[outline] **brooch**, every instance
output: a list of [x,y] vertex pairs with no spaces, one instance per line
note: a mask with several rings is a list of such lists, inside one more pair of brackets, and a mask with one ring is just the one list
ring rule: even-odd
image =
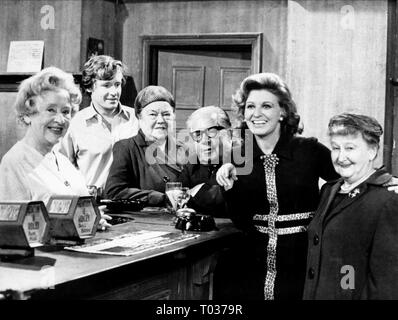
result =
[[350,198],[353,198],[357,196],[360,192],[359,188],[356,188],[353,190],[348,194]]

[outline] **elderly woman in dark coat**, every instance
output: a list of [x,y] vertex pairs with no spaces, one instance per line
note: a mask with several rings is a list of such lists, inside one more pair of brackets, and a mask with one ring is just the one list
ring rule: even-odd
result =
[[362,115],[344,114],[331,118],[329,125],[329,136],[332,149],[331,156],[335,168],[342,178],[325,184],[322,189],[320,205],[308,229],[308,242],[307,275],[305,284],[304,299],[398,299],[398,195],[381,186],[392,178],[383,168],[375,169],[375,161],[379,148],[379,142],[382,131],[380,124],[373,118]]
[[107,197],[111,199],[124,199],[141,200],[152,206],[161,206],[165,204],[165,184],[169,181],[176,181],[181,171],[176,162],[176,144],[173,139],[175,118],[175,104],[174,99],[170,92],[161,86],[148,86],[140,91],[136,98],[134,106],[140,129],[137,135],[128,139],[121,140],[113,146],[113,161],[106,184],[105,192]]
[[[233,164],[224,164],[217,173],[217,181],[228,189],[224,195],[227,202],[229,213],[238,226],[247,234],[246,241],[242,241],[242,247],[240,260],[245,262],[237,265],[232,262],[228,264],[230,272],[224,279],[225,284],[240,280],[238,290],[225,286],[225,292],[220,294],[220,298],[225,297],[248,299],[302,299],[306,268],[307,242],[306,228],[319,202],[319,179],[330,180],[338,177],[331,162],[329,149],[314,138],[299,137],[295,134],[300,131],[299,118],[289,88],[277,75],[269,73],[250,75],[241,84],[240,88],[234,97],[234,103],[248,128],[244,142],[246,151],[245,157],[248,162],[252,162],[253,169],[249,173],[241,174]],[[252,140],[252,149],[246,147]]]

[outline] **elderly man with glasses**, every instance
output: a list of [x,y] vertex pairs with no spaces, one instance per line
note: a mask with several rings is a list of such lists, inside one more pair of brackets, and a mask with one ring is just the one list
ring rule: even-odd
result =
[[179,179],[182,183],[184,187],[189,187],[191,196],[188,206],[194,209],[197,213],[220,216],[225,216],[226,212],[222,189],[216,181],[216,172],[223,162],[223,158],[230,159],[233,142],[231,131],[231,123],[228,114],[221,108],[214,106],[207,106],[198,109],[191,114],[187,121],[187,127],[189,134],[193,141],[195,153],[195,157],[190,159],[191,161],[185,165]]

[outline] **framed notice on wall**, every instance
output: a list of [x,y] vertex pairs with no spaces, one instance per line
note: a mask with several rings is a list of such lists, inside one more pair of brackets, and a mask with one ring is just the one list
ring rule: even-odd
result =
[[7,68],[7,72],[22,72],[26,73],[33,72],[37,72],[41,70],[43,65],[44,41],[11,41],[10,43],[8,59]]

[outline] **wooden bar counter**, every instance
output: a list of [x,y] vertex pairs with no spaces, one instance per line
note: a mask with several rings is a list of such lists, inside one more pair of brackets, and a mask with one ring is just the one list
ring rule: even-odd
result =
[[[206,232],[194,232],[199,237],[162,247],[155,247],[151,250],[129,256],[115,256],[75,252],[52,246],[44,246],[36,249],[35,257],[11,262],[0,262],[0,292],[4,294],[8,290],[12,290],[13,294],[20,298],[41,299],[172,299],[180,300],[199,299],[212,299],[214,269],[219,255],[225,250],[234,246],[242,235],[233,225],[229,219],[216,219],[217,230]],[[183,232],[174,228],[172,217],[168,214],[160,214],[136,213],[131,215],[135,220],[113,226],[110,230],[97,233],[94,239],[115,237],[140,230],[173,232],[178,233]]]

